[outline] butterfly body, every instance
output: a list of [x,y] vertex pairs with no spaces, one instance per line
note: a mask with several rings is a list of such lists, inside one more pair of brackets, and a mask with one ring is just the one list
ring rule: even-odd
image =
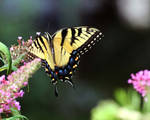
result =
[[76,69],[79,63],[80,59],[80,55],[81,55],[88,51],[88,49],[92,49],[90,48],[95,45],[96,42],[100,40],[103,36],[100,30],[93,28],[85,26],[83,26],[81,27],[65,28],[58,31],[51,36],[50,34],[46,32],[44,35],[37,35],[36,39],[33,42],[28,51],[29,51],[30,56],[34,56],[33,55],[42,59],[42,64],[45,68],[46,74],[47,72],[51,79],[53,84],[56,85],[57,81],[60,80],[64,81],[65,82],[67,81],[71,83],[73,82],[71,80],[72,74]]

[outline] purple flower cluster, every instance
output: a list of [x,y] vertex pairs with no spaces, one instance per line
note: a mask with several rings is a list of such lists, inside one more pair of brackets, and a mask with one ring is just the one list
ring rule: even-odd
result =
[[148,70],[144,70],[140,71],[135,74],[133,74],[132,72],[131,77],[128,81],[128,83],[133,85],[134,89],[138,92],[144,97],[147,95],[150,89],[150,71]]
[[20,106],[19,102],[16,101],[16,98],[21,97],[23,97],[24,91],[20,89],[24,87],[28,84],[28,80],[31,75],[40,67],[40,59],[34,59],[34,60],[28,63],[23,66],[22,66],[16,71],[11,73],[7,78],[7,80],[4,74],[2,77],[1,75],[0,80],[0,113],[6,112],[5,113],[11,112],[10,109],[10,108],[14,107],[18,109],[19,110],[20,110]]
[[22,97],[24,93],[23,90],[19,90],[15,92],[13,90],[14,86],[9,86],[10,83],[11,82],[5,79],[5,75],[4,75],[0,77],[0,113],[5,112],[10,112],[10,108],[13,107],[18,108],[16,109],[20,110],[20,106],[19,101],[18,103],[15,99],[19,97]]

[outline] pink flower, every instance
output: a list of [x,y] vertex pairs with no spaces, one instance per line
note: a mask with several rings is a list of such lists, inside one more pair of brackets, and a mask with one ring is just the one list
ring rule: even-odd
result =
[[26,86],[28,85],[28,82],[24,82],[23,85]]
[[2,107],[1,109],[0,107],[0,113],[4,112],[3,111]]
[[132,78],[128,79],[128,83],[133,85],[133,88],[138,92],[144,97],[150,92],[150,71],[148,70],[142,70],[140,71],[135,74],[133,74],[132,72],[131,77]]
[[24,39],[22,42],[23,47],[25,44]]
[[0,78],[0,83],[3,83],[5,80],[5,75],[2,75]]
[[13,102],[15,103],[13,103],[15,107],[16,107],[19,111],[21,107],[19,102],[15,101]]
[[[19,59],[24,57],[25,58],[28,56],[27,52],[28,54],[29,45],[30,47],[32,43],[32,39],[31,35],[28,41],[24,41],[20,35],[18,38],[18,45],[12,45],[10,49],[10,50],[12,61],[13,62],[14,62],[16,63],[14,65],[14,66],[18,66],[17,67],[21,65],[20,63],[27,62],[29,61],[27,59],[23,59],[26,61],[24,61],[21,60]],[[19,60],[18,59],[20,60],[19,61],[16,62],[14,61]]]
[[11,46],[10,51],[13,51],[15,49],[12,47]]
[[22,36],[18,36],[18,40],[22,40]]
[[0,79],[0,113],[7,112],[5,113],[10,112],[11,112],[10,108],[13,107],[17,108],[19,111],[21,107],[19,103],[19,102],[16,101],[16,98],[21,97],[23,97],[24,93],[24,91],[20,89],[24,87],[28,84],[28,80],[31,75],[40,67],[40,59],[34,59],[34,60],[20,67],[17,71],[13,72],[9,75],[8,75],[7,79],[5,79],[5,75],[1,76]]

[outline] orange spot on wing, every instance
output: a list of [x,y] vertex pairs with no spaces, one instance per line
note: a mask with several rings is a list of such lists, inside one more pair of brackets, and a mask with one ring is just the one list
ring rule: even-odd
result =
[[76,61],[80,58],[78,57],[76,57],[75,60]]
[[57,70],[56,73],[55,71],[56,75],[58,74]]

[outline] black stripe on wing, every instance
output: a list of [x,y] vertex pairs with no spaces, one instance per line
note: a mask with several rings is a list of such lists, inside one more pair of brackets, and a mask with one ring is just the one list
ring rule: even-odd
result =
[[82,28],[78,28],[78,36],[80,36],[82,32]]
[[[79,48],[76,50],[79,51],[80,54],[84,54],[85,53],[95,45],[96,43],[97,42],[103,38],[101,37],[105,37],[104,36],[101,31],[96,31],[83,45]],[[91,33],[89,32],[88,32],[89,34]]]
[[74,28],[71,28],[71,34],[72,32],[71,40],[71,44],[70,42],[71,46],[75,41],[76,38],[75,35],[76,32]]
[[67,29],[63,29],[61,33],[62,38],[61,42],[61,46],[63,46],[65,38],[66,38],[68,30]]
[[40,38],[39,40],[39,36],[38,39],[37,37],[34,43],[36,47],[37,45],[37,49],[40,49],[44,54],[44,52],[39,42]]
[[[47,48],[41,36],[39,36],[39,39],[46,50],[47,50]],[[45,37],[45,39],[46,39],[46,38]]]
[[33,42],[33,43],[36,48],[38,49],[38,47],[36,41]]

